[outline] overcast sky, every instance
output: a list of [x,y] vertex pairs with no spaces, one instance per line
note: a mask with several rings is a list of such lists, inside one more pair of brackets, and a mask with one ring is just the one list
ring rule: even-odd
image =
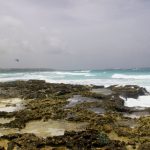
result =
[[[9,68],[13,67],[26,68],[40,67],[58,69],[91,69],[116,68],[150,67],[150,0],[0,0],[0,68]],[[17,57],[20,61],[18,62],[14,61]]]

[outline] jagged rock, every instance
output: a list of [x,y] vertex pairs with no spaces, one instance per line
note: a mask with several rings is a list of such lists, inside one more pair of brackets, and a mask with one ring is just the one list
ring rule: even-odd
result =
[[143,143],[139,146],[138,150],[150,150],[150,142],[145,142],[147,143]]
[[[2,139],[7,139],[9,142],[9,146],[11,150],[14,142],[18,150],[34,150],[42,148],[46,146],[57,146],[55,147],[63,146],[67,147],[71,149],[79,149],[80,147],[84,149],[91,149],[97,147],[101,147],[112,150],[116,149],[121,150],[126,150],[126,143],[122,142],[118,140],[110,140],[106,134],[102,134],[102,132],[106,132],[107,134],[111,134],[111,132],[115,132],[119,136],[123,136],[129,140],[129,142],[134,142],[133,146],[136,147],[141,143],[149,141],[149,124],[150,122],[148,117],[137,119],[140,122],[133,128],[126,126],[120,126],[118,121],[122,121],[124,117],[122,112],[133,112],[132,108],[128,109],[128,108],[124,106],[124,100],[120,96],[136,98],[141,95],[147,94],[147,91],[143,88],[136,86],[126,86],[122,87],[110,86],[108,92],[111,88],[112,93],[108,95],[105,95],[101,93],[92,93],[91,90],[92,87],[76,85],[62,84],[58,84],[46,83],[45,81],[33,80],[27,81],[16,81],[12,82],[0,83],[0,98],[11,98],[15,97],[24,99],[24,108],[15,112],[0,112],[0,118],[8,118],[15,117],[10,123],[0,124],[0,127],[11,128],[17,128],[21,129],[25,127],[28,122],[35,120],[40,120],[57,119],[68,120],[73,122],[77,121],[87,123],[86,129],[77,132],[73,131],[68,131],[62,136],[53,137],[49,137],[44,140],[41,138],[37,137],[33,134],[15,134],[2,136]],[[74,95],[81,95],[85,97],[85,101],[74,106],[69,108],[65,108],[68,103],[67,99]],[[107,111],[103,114],[97,114],[89,109],[94,107],[101,108],[105,109]],[[144,148],[141,145],[139,150],[143,149],[150,145],[145,143]],[[94,97],[96,101],[89,101],[87,100]],[[127,143],[130,147],[131,143]],[[100,87],[93,87],[96,88],[102,88]],[[149,111],[148,107],[146,111]]]
[[9,140],[10,140],[10,141],[14,139],[22,137],[21,136],[21,134],[17,133],[14,134],[4,135],[0,138],[6,139]]
[[46,144],[51,145],[65,145],[69,148],[75,148],[73,147],[82,148],[86,148],[84,149],[95,147],[102,147],[109,144],[110,142],[110,141],[106,134],[98,132],[99,131],[93,130],[89,130],[85,131],[77,132],[74,131],[70,132],[66,131],[64,135],[65,136],[53,137],[48,137],[46,140]]
[[140,96],[148,94],[147,90],[145,88],[134,85],[128,85],[124,86],[113,86],[107,87],[116,93],[126,98],[138,98]]
[[127,150],[125,142],[116,140],[112,140],[110,145],[108,146],[106,146],[106,150],[108,149],[109,150]]
[[10,82],[0,83],[0,97],[7,98],[12,98],[17,97],[27,99],[42,99],[46,98],[51,95],[60,96],[73,92],[85,91],[89,90],[89,87],[85,86],[77,85],[61,84],[47,83],[43,80],[31,80],[27,81],[16,81]]
[[44,139],[39,138],[34,135],[35,134],[29,134],[27,133],[20,136],[20,137],[13,140],[15,143],[16,144],[21,148],[24,149],[33,150],[39,148],[37,147],[41,145],[44,144]]

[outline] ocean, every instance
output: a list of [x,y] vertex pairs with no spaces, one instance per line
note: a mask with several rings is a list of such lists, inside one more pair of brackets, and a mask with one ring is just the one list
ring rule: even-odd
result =
[[[66,71],[39,69],[14,69],[0,70],[0,82],[12,81],[19,80],[27,80],[32,79],[45,80],[46,82],[55,83],[79,84],[84,85],[103,85],[107,87],[111,85],[137,85],[143,87],[145,87],[150,93],[150,68],[145,68],[141,69],[122,69],[92,70],[78,70]],[[150,107],[150,96],[145,96],[147,97],[140,97],[139,99],[141,103],[140,106],[146,106]],[[135,103],[131,98],[130,103],[130,105],[135,105]]]
[[108,86],[111,85],[138,85],[144,87],[146,87],[149,91],[150,89],[150,68],[145,68],[147,69],[119,69],[99,70],[83,70],[63,71],[57,71],[42,69],[14,69],[0,70],[0,82],[10,81],[19,80],[26,80],[33,79],[46,80],[47,82],[56,83],[65,83],[76,84],[91,85],[89,84],[100,85]]

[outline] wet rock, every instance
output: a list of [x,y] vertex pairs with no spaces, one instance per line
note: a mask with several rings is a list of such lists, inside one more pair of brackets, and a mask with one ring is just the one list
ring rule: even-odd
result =
[[13,150],[15,146],[15,143],[13,142],[9,142],[8,145],[7,150]]
[[21,134],[17,133],[14,134],[4,135],[0,138],[5,139],[10,140],[10,141],[14,139],[22,137],[21,136]]
[[92,85],[92,88],[96,89],[100,89],[103,88],[101,89],[106,88],[102,85],[100,86],[94,85]]
[[118,127],[120,128],[116,128],[115,131],[118,135],[119,136],[129,137],[132,136],[132,129],[131,129],[127,127]]
[[18,119],[18,118],[8,123],[4,124],[3,123],[3,127],[10,128],[20,128],[21,129],[25,127],[25,124],[27,121],[23,119]]
[[1,146],[0,145],[0,150],[5,150],[5,148]]
[[126,98],[138,98],[140,96],[149,94],[145,88],[134,85],[128,85],[124,86],[113,86],[107,87],[110,89],[120,95],[121,95]]
[[21,135],[20,137],[13,140],[17,146],[18,145],[20,148],[25,149],[32,150],[36,150],[40,145],[44,144],[44,139],[41,139],[37,137],[33,134],[26,134],[28,133]]
[[66,119],[66,120],[71,121],[80,121],[80,118],[74,113],[68,113]]
[[62,89],[61,91],[56,92],[56,94],[57,96],[64,95],[72,92],[69,90]]
[[139,146],[138,150],[150,150],[150,142],[145,142],[147,143],[143,143]]
[[53,137],[48,137],[46,140],[46,144],[51,145],[65,145],[69,148],[71,148],[71,149],[75,147],[80,148],[86,148],[84,149],[95,147],[102,147],[109,144],[110,142],[110,141],[106,134],[98,132],[99,131],[93,130],[86,130],[88,131],[74,132],[75,131],[69,132],[65,132],[64,136],[55,137],[51,138]]
[[45,84],[46,83],[45,80],[30,80],[26,82],[29,82],[27,83],[36,84]]
[[107,99],[107,96],[99,93],[95,93],[91,91],[89,92],[90,91],[82,93],[82,96],[87,97],[98,99]]
[[96,107],[92,108],[89,108],[89,110],[97,114],[103,114],[107,111],[106,110],[100,107]]
[[0,117],[6,117],[10,115],[10,114],[11,113],[7,112],[2,111],[4,112],[0,111]]
[[109,89],[105,88],[94,88],[90,91],[93,93],[99,94],[107,96],[107,95],[111,95],[112,93],[113,92]]
[[107,150],[127,150],[125,142],[120,141],[116,140],[111,141],[111,144],[105,148],[107,149],[105,150],[109,149]]
[[105,109],[119,112],[128,112],[129,110],[129,108],[125,107],[124,104],[124,100],[122,99],[118,96],[114,96],[112,100],[112,98],[109,98],[104,101],[103,102],[103,106]]
[[43,99],[49,97],[53,95],[58,96],[66,95],[72,92],[72,93],[75,92],[88,91],[90,87],[78,85],[60,84],[47,83],[43,80],[30,80],[28,81],[16,81],[10,82],[0,83],[0,97],[6,98],[19,97],[26,99]]
[[146,117],[143,117],[139,118],[138,123],[135,129],[137,135],[142,136],[140,137],[145,136],[150,137],[150,116]]
[[66,108],[70,108],[82,103],[87,102],[85,103],[90,102],[98,102],[99,100],[94,98],[84,97],[80,95],[74,95],[73,97],[68,99],[67,101],[70,102],[64,107]]
[[134,118],[132,119],[137,118],[148,116],[150,116],[150,112],[147,111],[149,110],[134,110],[136,111],[132,110],[130,111],[132,112],[123,113],[124,117]]
[[[126,98],[130,97],[134,98],[147,93],[144,88],[141,88],[137,86],[126,86],[122,87],[112,86],[108,88],[100,87],[92,87],[76,85],[62,84],[58,84],[46,83],[45,81],[33,80],[27,81],[16,81],[12,82],[0,83],[0,97],[9,98],[17,97],[24,98],[25,107],[17,112],[0,112],[0,117],[7,118],[15,117],[15,119],[8,123],[0,124],[0,127],[9,128],[18,128],[16,132],[21,131],[27,126],[30,121],[39,120],[47,120],[52,119],[56,120],[65,119],[74,122],[76,121],[81,122],[86,122],[89,124],[81,130],[76,130],[63,132],[62,136],[49,137],[44,140],[41,138],[37,137],[33,134],[23,134],[27,132],[23,132],[22,134],[14,134],[1,137],[9,140],[10,147],[13,147],[12,141],[16,147],[21,150],[39,149],[45,147],[57,147],[62,146],[67,147],[70,149],[89,149],[101,147],[105,149],[117,150],[125,150],[126,144],[125,142],[121,142],[120,138],[110,140],[107,136],[113,132],[115,132],[117,136],[123,136],[129,140],[129,147],[133,145],[135,147],[141,143],[146,143],[149,139],[150,134],[149,129],[150,125],[149,117],[142,118],[137,118],[138,125],[133,128],[127,124],[118,124],[125,119],[129,120],[128,117],[123,116],[124,112],[128,113],[133,112],[133,108],[128,109],[128,108],[124,106],[124,100],[119,96],[121,95]],[[65,108],[70,103],[66,100],[72,97],[74,98],[73,95],[82,95],[81,102],[76,105],[75,106],[73,102],[73,107]],[[106,110],[105,114],[101,115],[101,113],[95,113],[90,110],[93,108],[100,108],[101,111]],[[101,93],[92,93],[91,90],[93,88],[101,91]],[[108,95],[103,94],[109,91],[113,91]],[[103,131],[107,134],[102,134]],[[135,142],[132,145],[132,140]]]

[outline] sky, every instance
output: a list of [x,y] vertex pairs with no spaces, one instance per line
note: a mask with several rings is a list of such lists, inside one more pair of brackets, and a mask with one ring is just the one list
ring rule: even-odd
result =
[[[127,68],[150,67],[150,0],[0,0],[0,68],[42,68],[65,69],[97,69],[120,68]],[[14,60],[19,59],[19,62]]]

